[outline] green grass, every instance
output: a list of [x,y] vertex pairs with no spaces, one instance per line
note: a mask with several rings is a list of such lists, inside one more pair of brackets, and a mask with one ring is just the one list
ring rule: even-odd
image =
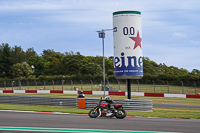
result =
[[200,109],[193,109],[177,108],[161,107],[154,107],[153,112],[129,112],[128,110],[128,115],[132,116],[136,116],[151,117],[159,117],[174,118],[178,118],[195,119],[200,119]]

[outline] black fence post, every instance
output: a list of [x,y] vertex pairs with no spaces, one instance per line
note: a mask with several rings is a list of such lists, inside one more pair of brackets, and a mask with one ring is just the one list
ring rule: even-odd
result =
[[131,98],[131,84],[130,79],[127,79],[127,90],[128,96],[127,96],[130,101]]

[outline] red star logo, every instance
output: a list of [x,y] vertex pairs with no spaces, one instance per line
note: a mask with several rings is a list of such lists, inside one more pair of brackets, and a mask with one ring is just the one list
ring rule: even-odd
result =
[[137,33],[137,37],[128,37],[131,39],[134,41],[135,41],[135,45],[133,49],[133,50],[138,46],[140,46],[141,50],[142,48],[141,44],[142,38],[140,38],[139,34],[139,30]]

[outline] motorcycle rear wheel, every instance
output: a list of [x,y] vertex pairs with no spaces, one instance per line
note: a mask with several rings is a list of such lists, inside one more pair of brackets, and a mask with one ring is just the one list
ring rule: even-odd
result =
[[118,109],[115,115],[117,117],[115,118],[122,119],[126,117],[126,111],[122,109]]
[[98,117],[99,115],[99,111],[97,109],[95,112],[95,109],[91,109],[89,113],[88,112],[89,117],[94,118]]

